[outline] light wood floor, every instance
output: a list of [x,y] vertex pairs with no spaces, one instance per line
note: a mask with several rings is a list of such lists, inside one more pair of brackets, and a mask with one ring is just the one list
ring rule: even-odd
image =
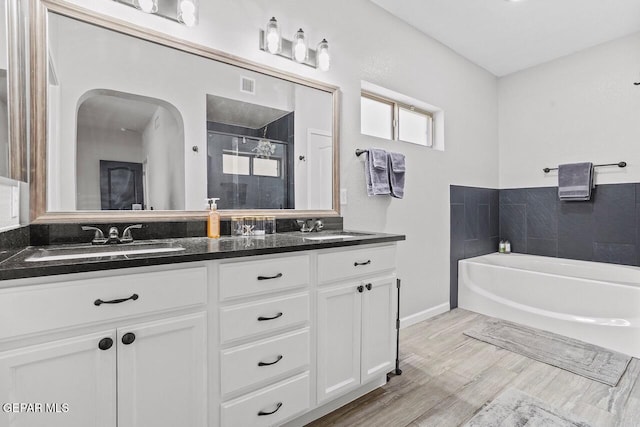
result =
[[573,413],[595,427],[621,426],[628,427],[640,427],[640,360],[633,358],[618,386],[614,388],[465,336],[461,333],[485,317],[459,308],[429,320],[401,330],[401,376],[394,377],[383,387],[378,389],[309,425],[316,427],[325,426],[459,426],[467,421],[487,403],[491,401],[507,388],[518,389],[567,412]]

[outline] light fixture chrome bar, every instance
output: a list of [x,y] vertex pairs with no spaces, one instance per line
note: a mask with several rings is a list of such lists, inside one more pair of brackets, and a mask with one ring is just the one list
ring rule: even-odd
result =
[[[176,0],[158,0],[158,10],[150,15],[155,15],[178,23],[182,23],[177,19],[177,11]],[[114,0],[115,2],[140,10],[135,5],[133,0]]]
[[[293,53],[292,51],[293,45],[292,41],[282,37],[281,40],[281,51],[274,55],[284,57],[297,63],[299,63],[293,60]],[[308,56],[305,61],[300,63],[316,69],[316,50],[309,48],[308,51]],[[262,28],[259,31],[259,49],[265,52],[265,32]]]

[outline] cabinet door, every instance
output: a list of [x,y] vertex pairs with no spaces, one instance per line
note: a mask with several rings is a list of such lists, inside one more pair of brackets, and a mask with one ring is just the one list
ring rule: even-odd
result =
[[[116,427],[116,354],[115,331],[86,335],[0,353],[0,402],[3,406],[0,411],[0,425],[10,427]],[[22,409],[18,412],[8,411],[5,405],[9,403],[33,403],[32,412],[26,412],[29,408]],[[107,339],[102,345],[105,350],[98,348],[102,339]],[[107,345],[110,338],[111,346]]]
[[360,384],[360,342],[362,293],[358,291],[359,282],[339,287],[318,291],[318,323],[317,332],[318,336],[317,355],[317,389],[318,403],[321,403],[345,392]]
[[182,316],[149,323],[135,325],[117,330],[118,356],[118,427],[168,427],[183,426],[204,427],[206,423],[206,313],[198,313],[193,315]]
[[361,377],[362,383],[391,371],[394,365],[395,352],[396,288],[396,280],[394,276],[364,281],[365,290],[363,294],[362,340]]

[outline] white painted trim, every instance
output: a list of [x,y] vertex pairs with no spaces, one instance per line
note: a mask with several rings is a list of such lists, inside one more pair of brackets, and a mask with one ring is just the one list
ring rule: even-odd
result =
[[402,329],[415,324],[433,317],[440,314],[450,311],[450,307],[449,302],[447,302],[436,306],[407,316],[400,319],[400,328]]

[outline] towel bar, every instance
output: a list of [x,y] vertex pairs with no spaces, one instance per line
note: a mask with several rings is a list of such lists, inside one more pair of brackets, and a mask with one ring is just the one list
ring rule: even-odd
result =
[[370,150],[363,149],[365,150],[361,149],[356,149],[355,152],[356,156],[358,156],[358,158],[361,154],[366,153]]
[[[617,163],[601,164],[594,165],[594,169],[596,167],[613,166],[617,166],[621,168],[627,167],[627,163],[623,161]],[[548,173],[552,170],[556,170],[559,168],[557,167],[553,168],[545,168],[543,169],[544,173]]]

